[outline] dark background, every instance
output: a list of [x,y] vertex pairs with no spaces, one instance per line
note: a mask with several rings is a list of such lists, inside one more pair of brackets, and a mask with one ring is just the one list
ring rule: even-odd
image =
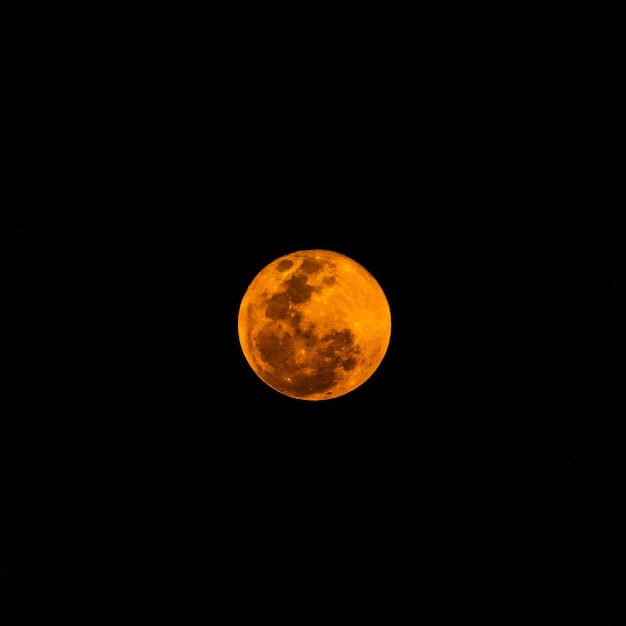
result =
[[[259,618],[293,624],[316,620],[429,624],[487,623],[609,626],[626,623],[624,464],[622,436],[626,293],[623,226],[624,9],[619,2],[591,2],[562,10],[425,8],[407,12],[239,9],[183,15],[30,15],[12,29],[5,76],[6,197],[4,336],[8,369],[0,441],[0,621],[4,624],[90,624],[149,621],[243,623]],[[240,352],[236,329],[238,305],[250,281],[269,261],[299,248],[338,250],[363,264],[380,282],[392,307],[392,341],[380,369],[362,388],[336,400],[306,403],[281,396],[258,380]]]

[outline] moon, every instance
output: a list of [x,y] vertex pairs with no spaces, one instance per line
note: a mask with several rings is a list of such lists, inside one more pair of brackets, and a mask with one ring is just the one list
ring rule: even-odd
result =
[[391,312],[386,296],[376,279],[358,262],[340,253],[322,249],[295,251],[276,259],[261,270],[249,285],[240,303],[238,318],[238,336],[242,351],[249,365],[262,381],[280,393],[293,398],[312,401],[336,398],[352,391],[367,381],[378,368],[388,350],[391,334]]

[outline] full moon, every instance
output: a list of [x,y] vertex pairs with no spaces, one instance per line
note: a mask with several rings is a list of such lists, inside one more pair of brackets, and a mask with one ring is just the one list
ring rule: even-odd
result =
[[361,386],[377,370],[387,351],[391,334],[391,314],[387,299],[379,283],[363,266],[345,255],[330,250],[314,249],[294,252],[278,258],[262,269],[251,282],[240,303],[238,319],[238,337],[244,356],[253,370],[267,385],[284,395],[303,400],[321,400],[339,397]]

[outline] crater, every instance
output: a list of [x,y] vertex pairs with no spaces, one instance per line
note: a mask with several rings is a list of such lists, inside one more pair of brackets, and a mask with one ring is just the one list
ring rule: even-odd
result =
[[[335,370],[338,364],[337,360],[326,360],[315,363],[315,371],[311,370],[311,363],[304,364],[296,359],[296,340],[288,331],[281,337],[274,330],[266,329],[261,329],[257,337],[256,346],[263,362],[271,367],[274,371],[263,371],[263,379],[273,387],[283,392],[296,397],[305,397],[322,393],[336,385],[337,379]],[[311,341],[315,341],[316,337],[312,334]]]
[[354,344],[354,335],[348,328],[340,331],[334,330],[323,336],[322,340],[329,343],[328,350],[334,353],[344,351]]
[[350,356],[350,357],[344,360],[343,361],[341,365],[344,371],[349,371],[353,370],[356,366],[357,362],[354,356]]
[[294,262],[290,259],[284,259],[277,264],[277,270],[280,272],[284,272],[290,269],[294,264]]
[[288,316],[290,304],[297,305],[309,301],[315,288],[307,284],[307,278],[297,274],[284,282],[286,286],[285,290],[278,292],[274,294],[266,300],[266,307],[265,314],[268,319],[284,319]]
[[259,333],[257,338],[256,345],[263,361],[275,369],[288,371],[294,365],[294,343],[293,338],[288,331],[281,337],[268,329],[262,329]]
[[318,272],[324,267],[324,263],[313,258],[307,257],[302,263],[299,269],[306,274],[313,274]]
[[309,323],[305,326],[297,326],[295,330],[295,334],[298,339],[304,341],[305,345],[310,348],[314,346],[319,342],[319,338],[316,332],[315,324]]
[[332,387],[336,384],[337,379],[333,368],[328,367],[320,369],[313,374],[298,373],[293,377],[293,381],[290,387],[290,391],[298,395],[303,397],[321,393]]
[[[298,397],[307,397],[332,392],[333,387],[337,384],[339,372],[352,370],[358,365],[356,356],[359,352],[359,347],[354,345],[354,335],[347,329],[339,331],[334,330],[320,338],[315,331],[315,325],[296,327],[293,332],[285,332],[283,336],[274,328],[261,329],[257,337],[256,345],[263,362],[271,367],[273,371],[263,371],[263,377],[267,383],[286,394]],[[303,341],[309,348],[313,348],[309,359],[303,362],[299,354]]]
[[287,285],[286,291],[289,301],[295,304],[300,304],[309,300],[313,291],[313,287],[307,284],[307,277],[296,274],[284,283]]
[[282,292],[272,295],[266,302],[265,314],[268,319],[283,319],[287,317],[289,306],[289,298],[286,292]]

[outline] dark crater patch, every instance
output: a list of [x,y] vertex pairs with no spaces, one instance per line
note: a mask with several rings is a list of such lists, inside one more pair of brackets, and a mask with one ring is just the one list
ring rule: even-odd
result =
[[261,355],[262,360],[269,365],[282,371],[289,371],[294,365],[294,343],[292,335],[288,332],[281,338],[268,329],[263,329],[259,332],[256,344]]
[[315,331],[315,324],[309,324],[305,327],[298,325],[296,328],[295,333],[297,338],[304,341],[307,348],[311,348],[318,343],[319,339]]
[[324,286],[331,286],[335,284],[337,279],[333,276],[326,276],[328,277],[324,277],[322,282]]
[[285,290],[276,293],[266,299],[266,307],[265,314],[269,319],[278,320],[285,319],[288,315],[291,304],[298,305],[310,300],[312,294],[315,288],[307,284],[307,275],[296,274],[284,282]]
[[280,261],[277,266],[277,270],[280,272],[284,272],[288,270],[293,266],[294,262],[290,259],[285,259],[281,261]]
[[[341,367],[345,372],[354,369],[358,363],[356,357],[361,349],[354,345],[354,334],[349,330],[334,330],[320,338],[315,332],[315,327],[311,325],[304,328],[297,327],[294,336],[287,332],[282,339],[270,331],[264,330],[259,333],[257,344],[264,362],[276,369],[278,373],[264,372],[264,378],[271,386],[288,394],[303,397],[325,393],[337,383],[337,372]],[[317,359],[304,365],[296,360],[296,340],[299,347],[303,338],[309,347],[318,344]],[[284,380],[287,375],[291,380]]]
[[292,303],[296,304],[300,304],[309,300],[315,288],[307,284],[307,277],[296,274],[286,281],[285,283],[287,287],[285,292]]
[[298,396],[303,397],[324,392],[335,384],[337,380],[334,369],[325,367],[316,371],[314,374],[297,373],[292,378],[292,383],[288,390]]
[[271,319],[282,319],[286,318],[289,310],[289,295],[285,292],[279,292],[270,297],[266,302],[265,316]]
[[334,370],[339,366],[345,371],[349,371],[355,368],[357,364],[356,356],[360,353],[361,349],[358,345],[354,345],[354,335],[348,328],[340,331],[334,330],[322,337],[321,342],[325,344],[322,353]]
[[352,356],[348,358],[343,360],[341,365],[344,370],[346,371],[350,371],[355,368],[357,363],[355,358],[356,357]]
[[296,332],[300,332],[300,327],[302,323],[302,313],[296,309],[292,309],[289,314],[291,326],[296,328]]
[[323,342],[328,342],[328,350],[332,352],[343,351],[353,345],[354,341],[354,335],[350,330],[346,329],[341,331],[333,330],[322,337]]
[[299,269],[300,271],[310,275],[318,272],[324,267],[324,263],[311,258],[305,258],[301,265]]

